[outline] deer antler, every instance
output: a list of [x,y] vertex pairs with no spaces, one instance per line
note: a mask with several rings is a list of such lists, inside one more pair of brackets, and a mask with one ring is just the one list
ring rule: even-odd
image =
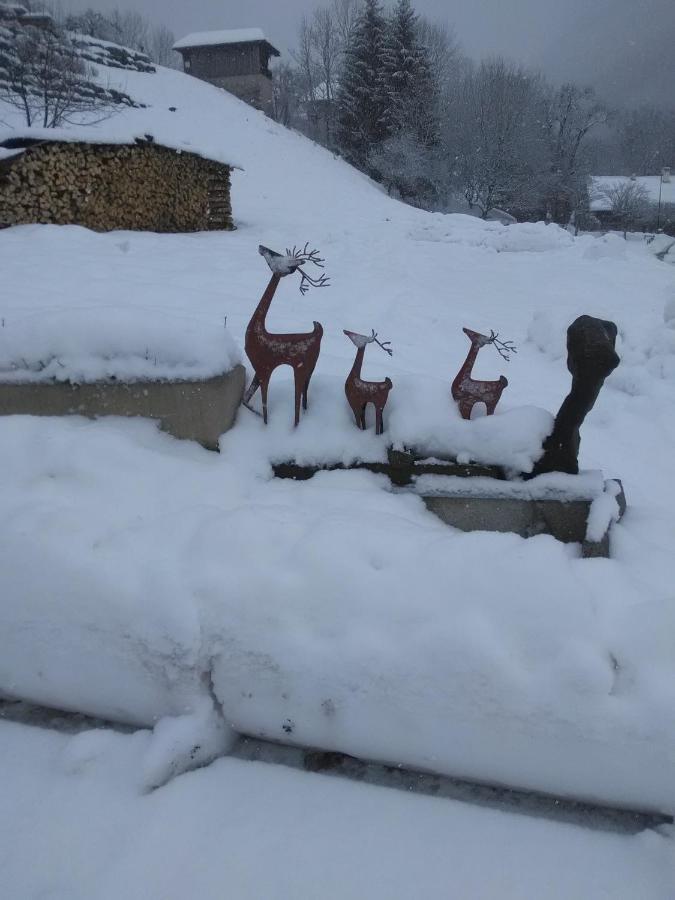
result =
[[309,287],[325,287],[330,285],[329,276],[323,274],[317,278],[313,278],[309,275],[300,267],[307,263],[311,263],[320,268],[324,268],[325,259],[319,256],[318,249],[308,250],[309,242],[307,242],[301,250],[295,246],[292,250],[287,248],[286,252],[289,257],[293,258],[299,262],[299,269],[301,277],[300,288],[300,292],[304,295],[309,289]]
[[499,340],[499,334],[492,330],[488,342],[494,345],[498,352],[506,361],[510,361],[510,354],[519,352],[512,341],[505,341],[503,342]]
[[391,356],[393,355],[393,351],[390,346],[391,342],[390,341],[380,342],[377,338],[377,334],[373,328],[371,335],[370,341],[376,343],[387,353]]

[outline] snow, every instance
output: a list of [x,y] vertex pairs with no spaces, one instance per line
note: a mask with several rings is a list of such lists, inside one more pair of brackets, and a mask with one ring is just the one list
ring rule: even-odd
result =
[[147,794],[141,784],[148,732],[126,735],[92,732],[70,737],[20,725],[0,723],[0,765],[4,774],[0,834],[4,894],[17,900],[40,897],[52,900],[131,900],[200,898],[204,900],[278,898],[318,898],[334,900],[437,898],[450,896],[526,900],[611,897],[615,900],[669,900],[672,896],[673,842],[670,829],[633,835],[608,833],[402,792],[269,765],[226,758]]
[[609,481],[606,492],[596,497],[591,504],[587,525],[586,540],[590,542],[598,542],[602,540],[611,524],[619,519],[620,512],[618,502],[616,498],[619,494],[620,487],[616,481]]
[[[26,308],[4,315],[0,329],[0,382],[37,382],[66,381],[77,383],[116,379],[132,382],[139,380],[195,380],[209,378],[229,371],[242,360],[239,349],[224,326],[224,317],[205,317],[201,319],[150,307],[94,304],[76,307],[56,305],[35,309]],[[97,237],[84,229],[78,229],[83,259]],[[42,264],[48,263],[50,254],[46,251]]]
[[[226,720],[236,730],[283,740],[290,720],[293,741],[458,775],[656,809],[673,809],[673,726],[669,711],[675,677],[672,643],[673,607],[666,600],[646,599],[643,578],[615,562],[580,560],[574,549],[545,536],[526,541],[514,535],[455,533],[425,510],[419,498],[394,492],[384,477],[362,472],[324,473],[305,483],[273,480],[236,429],[224,439],[222,457],[162,435],[149,422],[12,419],[2,422],[0,564],[3,575],[1,690],[7,694],[143,725],[193,708],[211,681]],[[40,566],[30,564],[40,547]]]
[[675,173],[668,182],[664,181],[661,175],[637,176],[633,179],[629,177],[619,176],[593,176],[591,180],[591,196],[590,209],[594,212],[611,211],[611,202],[606,193],[609,189],[632,183],[639,184],[646,190],[651,202],[657,204],[660,198],[662,205],[669,204],[675,204]]
[[595,499],[603,495],[605,488],[602,472],[590,471],[574,475],[556,472],[543,474],[527,481],[498,481],[494,479],[480,476],[468,478],[455,476],[427,475],[418,476],[415,480],[415,491],[420,494],[443,494],[456,496],[538,500],[562,500],[566,501]]
[[[162,434],[149,421],[9,418],[0,419],[0,693],[146,727],[215,707],[233,729],[464,777],[644,808],[675,811],[675,667],[672,545],[675,540],[675,484],[672,479],[675,335],[663,312],[673,295],[673,272],[645,242],[604,242],[541,223],[506,227],[465,216],[431,215],[398,203],[342,161],[210,85],[165,69],[156,74],[104,72],[149,109],[127,110],[106,124],[243,161],[246,170],[233,179],[234,232],[187,235],[93,234],[76,227],[27,226],[0,231],[1,315],[17,340],[32,321],[37,346],[46,330],[73,354],[78,332],[94,347],[87,321],[102,315],[101,342],[116,316],[126,344],[132,322],[139,322],[135,353],[156,333],[162,344],[183,341],[223,340],[224,323],[238,345],[270,273],[256,251],[260,242],[276,250],[308,241],[324,255],[332,287],[299,295],[297,275],[282,279],[267,324],[280,333],[309,330],[315,318],[325,326],[321,355],[300,427],[292,429],[291,372],[275,372],[271,383],[269,428],[245,409],[217,455]],[[305,484],[273,479],[269,462],[383,459],[388,443],[418,445],[423,454],[502,462],[523,472],[532,462],[571,381],[565,366],[565,329],[582,312],[617,321],[622,364],[609,379],[582,431],[581,468],[623,478],[630,510],[612,534],[612,560],[581,559],[579,549],[544,536],[455,532],[436,519],[412,492],[396,492],[385,478],[364,472],[321,473]],[[208,809],[219,809],[213,830],[202,826],[205,878],[227,857],[214,852],[211,837],[254,811],[266,777],[223,759],[150,795],[169,798],[204,778]],[[519,352],[508,365],[488,347],[478,355],[476,378],[509,378],[497,415],[463,422],[449,399],[450,384],[469,349],[462,325],[516,342]],[[391,359],[374,347],[365,352],[364,379],[393,379],[383,438],[354,429],[342,388],[355,353],[344,328],[393,342]],[[133,875],[147,852],[125,841],[127,814],[112,796],[116,817],[83,843],[79,893],[86,897],[109,849],[85,860],[90,841],[119,847],[120,877],[140,892]],[[157,728],[157,754],[139,791],[183,768],[191,750],[179,724]],[[617,849],[595,873],[611,890],[643,895],[644,872]],[[558,878],[558,853],[543,865],[550,877],[532,896],[585,896],[574,878],[593,877],[588,868],[566,865]],[[182,846],[181,816],[167,807],[159,810],[153,852]],[[21,825],[26,854],[55,837],[24,799]],[[105,809],[110,795],[74,774],[63,788],[80,798],[83,819],[92,802]],[[49,754],[25,754],[26,771],[52,779],[56,809],[63,804]],[[52,889],[72,897],[69,878],[53,849]],[[392,884],[405,895],[405,854],[392,853]],[[417,834],[415,818],[398,807],[399,840]],[[326,830],[340,848],[351,844],[356,807],[350,809],[348,836]],[[451,819],[435,820],[424,840],[442,826],[444,859]],[[21,878],[39,880],[39,872],[17,860]],[[97,878],[97,890],[119,890],[119,880]],[[232,770],[226,789],[207,780]],[[266,851],[282,826],[272,816]],[[282,810],[288,795],[280,788],[273,809]],[[311,843],[324,864],[328,845]],[[276,893],[293,897],[292,879]]]
[[173,46],[174,50],[189,48],[261,41],[267,40],[262,29],[258,28],[243,28],[241,29],[219,30],[191,33],[180,39]]
[[[83,124],[66,127],[52,128],[0,128],[0,144],[11,141],[27,141],[84,142],[96,145],[132,145],[136,143],[151,140],[159,145],[177,152],[187,152],[228,165],[235,170],[244,168],[220,151],[201,150],[189,141],[176,139],[169,130],[160,126],[159,135],[167,135],[156,140],[156,134],[145,131],[140,131],[137,123],[128,121],[122,113],[118,112],[113,117],[96,124]],[[11,150],[0,147],[0,152],[9,155],[23,152],[23,149]]]
[[0,160],[7,159],[20,154],[24,151],[20,150],[12,150],[0,147]]

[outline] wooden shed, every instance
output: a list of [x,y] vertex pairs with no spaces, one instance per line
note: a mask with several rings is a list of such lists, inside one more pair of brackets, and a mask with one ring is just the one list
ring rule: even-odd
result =
[[36,223],[81,225],[98,231],[135,230],[162,232],[190,232],[206,230],[231,230],[233,226],[230,192],[230,177],[233,166],[190,152],[160,144],[149,134],[124,143],[92,140],[88,134],[77,132],[66,138],[39,137],[16,134],[0,143],[0,227]]
[[272,75],[269,66],[270,59],[281,54],[267,39],[260,28],[229,30],[204,32],[189,34],[175,43],[173,49],[182,54],[185,72],[224,89],[268,115],[272,113],[273,96]]

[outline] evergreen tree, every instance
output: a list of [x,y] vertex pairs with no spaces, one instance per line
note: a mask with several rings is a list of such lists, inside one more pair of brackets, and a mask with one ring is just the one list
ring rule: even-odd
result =
[[383,63],[386,23],[379,0],[366,0],[353,31],[346,53],[345,63],[338,96],[338,144],[345,157],[356,166],[365,169],[369,153],[387,136],[387,98],[384,90]]
[[434,85],[428,51],[419,40],[418,17],[409,0],[398,0],[386,32],[382,74],[387,101],[386,124],[390,135],[408,134],[422,147],[431,147],[438,139],[438,120]]

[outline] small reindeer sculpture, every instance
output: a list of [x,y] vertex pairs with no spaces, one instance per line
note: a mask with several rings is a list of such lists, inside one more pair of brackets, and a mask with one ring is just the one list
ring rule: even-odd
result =
[[318,359],[323,331],[321,324],[315,321],[313,331],[308,333],[288,334],[274,334],[267,331],[265,320],[273,298],[281,278],[299,271],[301,276],[299,290],[304,295],[310,287],[325,287],[330,283],[326,274],[314,279],[301,268],[309,262],[322,269],[324,261],[318,254],[317,250],[308,250],[308,244],[301,250],[294,247],[283,255],[261,245],[258,250],[268,263],[272,276],[248,325],[245,336],[245,350],[255,373],[243,400],[245,406],[255,412],[249,404],[257,390],[261,389],[263,421],[267,424],[268,418],[267,400],[269,382],[273,371],[282,364],[293,367],[295,386],[295,427],[299,423],[301,399],[303,408],[307,410],[307,396],[309,383]]
[[516,349],[512,342],[499,342],[499,335],[492,331],[489,337],[463,327],[464,332],[472,343],[465,361],[452,384],[452,397],[457,402],[461,416],[465,419],[470,419],[473,406],[478,402],[484,402],[488,415],[492,415],[508,382],[504,376],[500,376],[499,381],[481,381],[472,379],[472,371],[479,349],[488,344],[492,344],[506,361],[510,361],[510,353],[517,353]]
[[382,382],[373,382],[361,380],[361,372],[366,346],[373,341],[391,356],[393,352],[389,346],[390,342],[380,342],[375,331],[368,336],[344,330],[344,334],[358,347],[354,363],[345,383],[345,393],[350,406],[354,414],[357,426],[362,430],[366,430],[366,421],[365,414],[367,403],[373,403],[376,413],[376,435],[383,434],[383,410],[386,404],[389,392],[393,386],[391,381],[388,377]]

